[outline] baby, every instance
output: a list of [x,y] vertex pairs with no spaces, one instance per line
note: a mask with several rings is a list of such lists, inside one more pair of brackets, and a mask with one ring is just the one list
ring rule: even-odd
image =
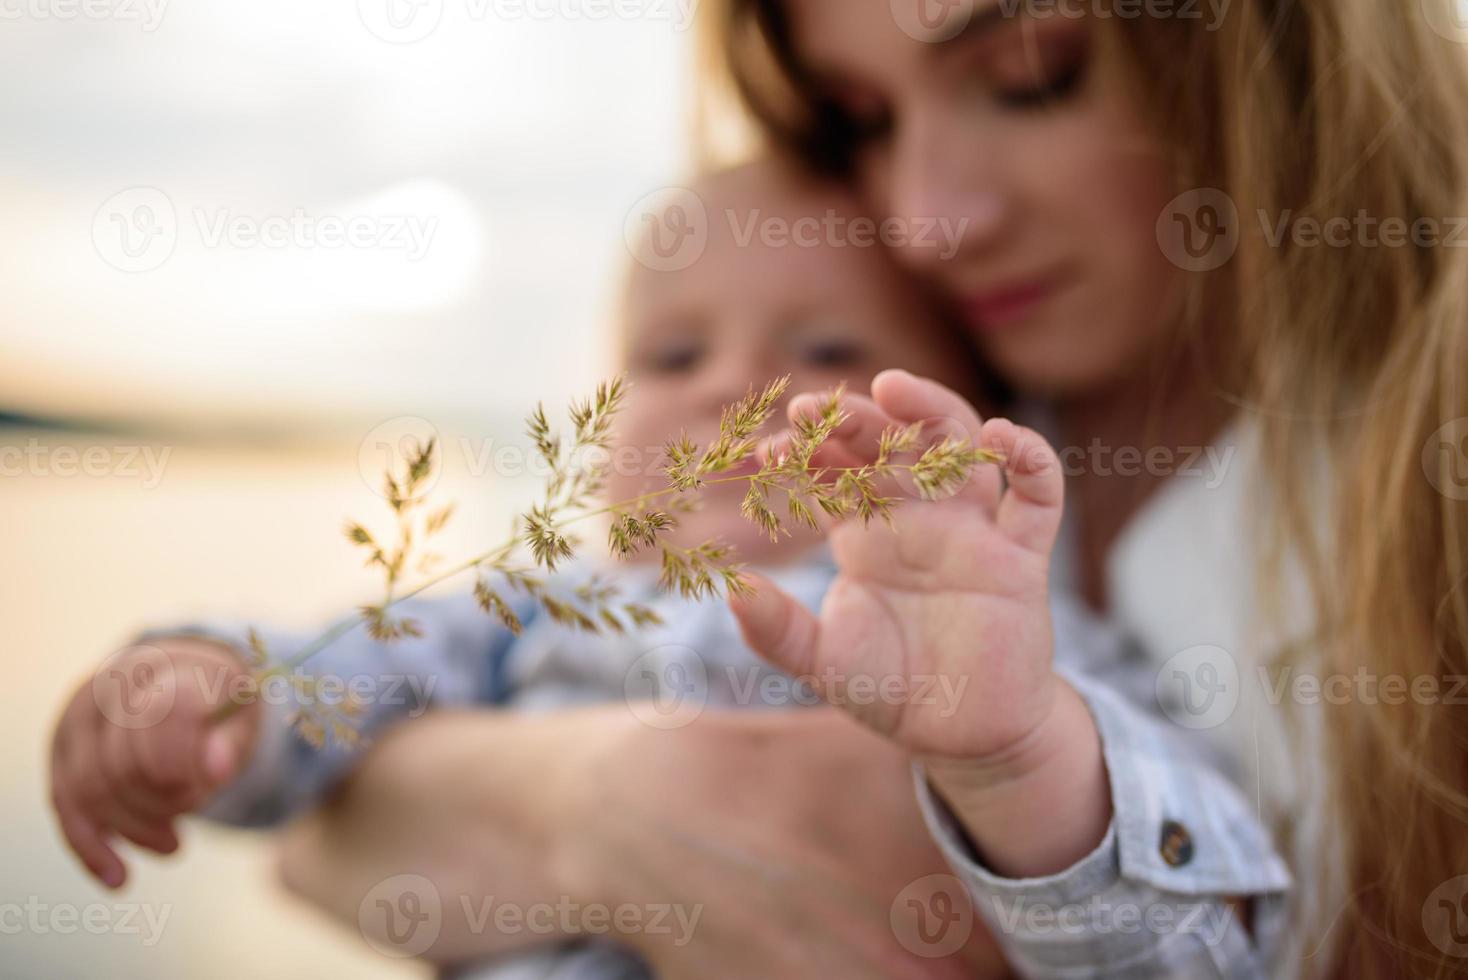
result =
[[[608,480],[608,499],[625,500],[661,485],[659,448],[682,431],[704,445],[719,429],[721,409],[770,379],[790,374],[792,392],[828,389],[842,383],[863,391],[880,370],[897,367],[939,380],[972,398],[979,394],[975,362],[966,347],[878,245],[781,234],[780,229],[847,227],[860,213],[844,192],[803,175],[781,161],[765,160],[703,178],[693,186],[708,216],[707,247],[689,267],[667,272],[635,262],[623,300],[620,360],[632,387],[616,423],[619,446]],[[108,671],[148,668],[150,685],[171,691],[171,709],[148,725],[129,725],[107,701],[109,685],[83,684],[57,726],[52,776],[54,802],[67,840],[95,877],[116,888],[126,875],[111,840],[118,836],[163,854],[176,849],[175,817],[190,812],[237,825],[272,826],[313,803],[350,770],[358,755],[335,743],[318,750],[291,731],[289,698],[261,698],[216,726],[207,721],[230,681],[249,675],[244,630],[212,625],[146,633],[135,664],[111,663]],[[705,706],[786,707],[808,700],[749,653],[725,604],[656,595],[656,553],[612,570],[589,560],[557,578],[572,587],[598,571],[661,615],[664,625],[621,637],[575,633],[522,603],[523,634],[514,636],[466,597],[404,604],[425,635],[381,644],[357,629],[328,647],[305,667],[311,675],[344,682],[366,679],[382,692],[360,721],[366,734],[435,706],[487,705],[532,710],[622,698],[650,724],[673,726]],[[707,486],[701,509],[681,515],[670,539],[686,547],[717,538],[814,609],[834,572],[815,533],[799,530],[775,543],[739,516],[742,483]],[[543,955],[582,957],[583,963],[563,975],[604,977],[629,972],[615,950],[605,947]],[[301,648],[306,638],[265,630],[268,649],[284,654]],[[527,961],[492,968],[543,976]],[[391,697],[387,678],[405,679]]]

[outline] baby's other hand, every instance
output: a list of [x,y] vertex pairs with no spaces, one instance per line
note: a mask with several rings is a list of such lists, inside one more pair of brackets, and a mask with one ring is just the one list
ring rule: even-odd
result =
[[159,853],[171,853],[179,847],[174,818],[197,808],[238,773],[252,752],[261,710],[259,703],[250,703],[221,723],[211,723],[211,716],[250,673],[244,662],[226,647],[196,638],[177,637],[129,648],[109,659],[76,692],[55,728],[51,764],[52,802],[67,842],[94,876],[114,889],[122,884],[127,874],[111,840],[115,834]]

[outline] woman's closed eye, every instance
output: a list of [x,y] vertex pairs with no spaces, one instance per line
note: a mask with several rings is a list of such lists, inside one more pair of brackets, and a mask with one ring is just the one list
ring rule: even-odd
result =
[[1015,32],[1014,38],[999,53],[986,56],[982,69],[983,83],[1000,107],[1021,110],[1046,107],[1063,101],[1077,92],[1085,79],[1090,60],[1089,38],[1083,31],[1049,31],[1040,34]]

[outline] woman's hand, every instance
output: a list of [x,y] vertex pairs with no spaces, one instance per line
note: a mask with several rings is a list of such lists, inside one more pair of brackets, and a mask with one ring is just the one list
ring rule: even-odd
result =
[[[638,933],[625,937],[662,978],[925,978],[1009,976],[1007,968],[927,832],[913,798],[911,765],[906,754],[831,711],[803,710],[790,712],[706,713],[688,728],[664,732],[637,725],[612,742],[583,788],[582,811],[592,813],[573,845],[580,858],[568,863],[586,870],[585,890],[608,903],[674,902],[701,911],[692,943],[679,944],[674,936]],[[968,916],[944,926],[939,916],[961,904]],[[940,876],[943,895],[935,897],[930,876]]]
[[[428,955],[442,962],[462,961],[586,935],[572,914],[570,931],[508,934],[480,915],[491,895],[495,907],[549,904],[584,910],[632,908],[649,928],[596,933],[634,948],[661,978],[807,977],[819,973],[853,978],[1006,976],[1007,970],[977,918],[939,918],[964,898],[955,879],[937,901],[926,878],[948,872],[913,803],[910,767],[903,753],[832,711],[705,713],[687,727],[666,731],[649,728],[621,705],[527,718],[495,712],[434,716],[398,726],[382,737],[331,807],[297,825],[287,835],[282,858],[293,888],[357,927],[363,898],[381,882],[406,873],[429,877],[441,901],[441,928]],[[489,761],[512,753],[522,760],[517,774]]]
[[[1062,515],[1063,479],[1058,457],[1040,435],[1000,418],[984,422],[963,398],[937,383],[890,370],[873,381],[872,397],[846,396],[841,403],[850,416],[815,457],[816,466],[851,467],[873,462],[882,432],[918,421],[942,421],[936,435],[962,436],[973,447],[994,451],[1004,460],[1004,482],[997,467],[978,467],[957,494],[940,501],[906,500],[892,512],[894,528],[848,520],[830,530],[838,573],[818,617],[761,578],[755,596],[733,604],[749,643],[773,664],[810,681],[830,703],[845,708],[867,726],[927,760],[933,780],[963,818],[990,863],[1014,874],[1059,871],[1099,842],[1109,818],[1109,801],[1095,728],[1080,698],[1052,670],[1053,643],[1048,598],[1049,563]],[[790,418],[818,414],[819,398],[806,394],[789,403]]]

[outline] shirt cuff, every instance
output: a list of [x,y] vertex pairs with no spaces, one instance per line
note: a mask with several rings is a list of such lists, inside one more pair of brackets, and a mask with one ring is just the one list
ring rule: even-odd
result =
[[1062,873],[1036,878],[1009,880],[983,866],[958,820],[931,788],[922,764],[913,763],[918,801],[933,837],[976,899],[976,911],[986,919],[1019,967],[1029,963],[1036,975],[1077,967],[1145,961],[1186,928],[1197,949],[1216,963],[1229,947],[1253,961],[1247,930],[1235,926],[1226,899],[1274,897],[1291,887],[1290,873],[1252,807],[1236,786],[1191,752],[1181,734],[1145,714],[1109,688],[1072,672],[1060,671],[1084,699],[1098,727],[1113,800],[1112,820],[1099,846]]

